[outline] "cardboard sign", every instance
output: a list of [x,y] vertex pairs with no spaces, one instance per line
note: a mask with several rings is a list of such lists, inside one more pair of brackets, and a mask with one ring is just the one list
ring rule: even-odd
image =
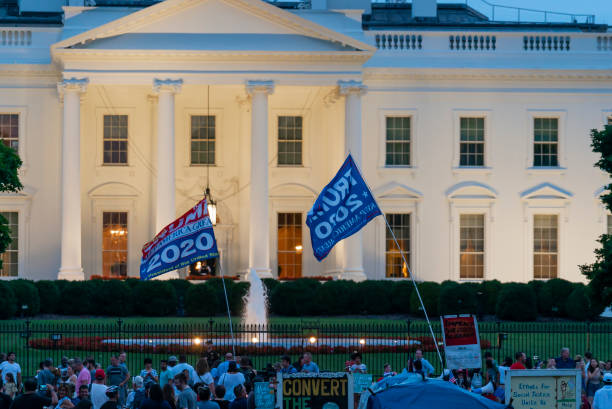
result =
[[564,370],[508,370],[506,377],[506,403],[512,398],[514,409],[580,409],[581,387],[581,374],[579,370],[570,369]]
[[464,369],[481,368],[482,364],[477,322],[475,316],[471,315],[458,315],[448,316],[441,317],[446,360],[446,367],[449,369]]
[[354,373],[353,375],[354,393],[359,394],[371,386],[372,382],[372,375],[370,374]]
[[281,409],[353,409],[353,375],[343,372],[337,373],[309,373],[281,374],[279,379],[278,394]]
[[270,388],[270,384],[267,382],[254,382],[255,405],[256,409],[274,409],[275,404],[275,400],[274,389]]

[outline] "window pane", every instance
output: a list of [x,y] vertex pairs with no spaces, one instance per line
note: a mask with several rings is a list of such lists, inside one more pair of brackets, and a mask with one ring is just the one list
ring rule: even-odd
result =
[[103,129],[104,133],[103,138],[103,163],[107,165],[114,165],[119,164],[123,165],[128,163],[128,115],[104,115],[103,120]]
[[533,238],[534,236],[533,251],[534,278],[539,279],[545,279],[556,278],[558,272],[557,268],[558,248],[558,215],[534,215],[534,225]]
[[215,165],[215,152],[216,146],[215,142],[216,138],[215,120],[215,116],[193,115],[191,118],[191,165]]
[[410,250],[411,246],[410,239],[410,213],[406,214],[386,214],[385,216],[396,238],[401,250],[397,246],[390,231],[386,229],[386,240],[385,259],[386,277],[399,278],[409,277],[409,271],[403,260],[402,253],[409,264],[410,262]]
[[480,214],[465,214],[460,216],[460,279],[480,279],[484,278],[484,262],[485,246],[484,215]]
[[278,276],[280,279],[289,278],[298,278],[302,276],[302,213],[278,213],[277,218],[278,223],[277,228],[278,249],[277,253],[278,269]]
[[0,114],[0,143],[2,143],[6,146],[12,148],[17,152],[19,143],[19,131],[18,122],[19,114]]
[[128,244],[128,235],[127,212],[104,212],[103,217],[102,242],[103,276],[119,276],[123,277],[127,276]]
[[460,120],[460,143],[459,150],[460,154],[459,159],[459,166],[485,166],[484,155],[485,131],[484,133],[485,118],[466,118],[462,117]]
[[550,166],[554,167],[558,166],[558,118],[534,118],[534,167],[545,166]]
[[302,165],[302,140],[303,130],[302,125],[303,121],[301,116],[278,116],[278,148],[277,165],[288,165],[297,166]]
[[386,117],[386,159],[385,166],[410,166],[411,123],[411,117]]
[[0,260],[2,260],[2,265],[0,268],[0,276],[7,277],[18,277],[18,232],[19,216],[18,212],[0,212],[0,215],[4,217],[8,223],[9,235],[12,241],[8,246],[4,253],[0,253]]

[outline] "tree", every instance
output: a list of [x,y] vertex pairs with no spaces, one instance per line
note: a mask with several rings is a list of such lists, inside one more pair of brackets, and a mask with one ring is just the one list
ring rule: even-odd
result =
[[[601,310],[612,303],[612,235],[603,234],[598,241],[601,245],[601,248],[595,250],[596,259],[595,263],[580,266],[581,271],[590,281],[589,285],[590,293],[595,304]],[[593,165],[612,176],[612,126],[606,125],[602,131],[594,129],[591,132],[591,146],[593,151],[600,154],[600,159]],[[602,202],[610,212],[612,209],[612,183],[606,187],[606,192],[600,196]]]
[[[15,151],[15,150],[5,145],[0,138],[0,192],[17,192],[23,188],[18,176],[18,169],[23,163]],[[0,254],[4,253],[6,249],[11,242],[10,233],[8,226],[8,221],[0,214]],[[2,261],[0,258],[0,270],[2,267]]]

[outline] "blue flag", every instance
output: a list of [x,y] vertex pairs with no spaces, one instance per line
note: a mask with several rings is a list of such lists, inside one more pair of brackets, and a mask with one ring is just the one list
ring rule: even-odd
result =
[[324,188],[307,215],[306,224],[310,228],[312,245],[315,256],[319,262],[324,259],[332,249],[336,243],[356,233],[370,221],[377,216],[382,214],[353,160],[350,153],[339,171],[329,184]]
[[162,229],[153,240],[144,245],[142,252],[142,258],[140,268],[140,280],[148,280],[162,274],[188,266],[198,261],[219,257],[212,224],[208,214],[206,200],[203,199],[184,215]]

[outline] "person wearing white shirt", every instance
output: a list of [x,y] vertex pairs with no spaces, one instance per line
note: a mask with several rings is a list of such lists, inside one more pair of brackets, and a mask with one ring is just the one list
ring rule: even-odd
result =
[[18,387],[22,384],[21,373],[21,369],[19,364],[15,362],[16,357],[14,352],[9,352],[7,355],[7,360],[0,364],[0,372],[2,379],[3,383],[6,383],[6,374],[11,373]]
[[604,386],[598,390],[595,394],[593,402],[593,409],[607,409],[612,408],[612,373],[606,373],[603,378]]
[[173,377],[180,373],[181,373],[187,370],[188,374],[188,383],[191,387],[194,383],[195,376],[196,374],[194,368],[186,362],[186,355],[179,355],[179,363],[173,367],[172,366],[172,371]]
[[434,372],[434,367],[424,358],[423,357],[423,352],[420,348],[415,351],[415,361],[420,360],[422,364],[422,370],[426,378]]

